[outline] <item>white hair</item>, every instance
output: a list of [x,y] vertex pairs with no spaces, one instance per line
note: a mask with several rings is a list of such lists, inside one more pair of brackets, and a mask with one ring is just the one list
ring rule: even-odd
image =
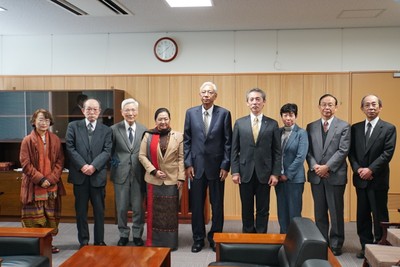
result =
[[207,82],[205,82],[201,85],[200,90],[201,91],[207,87],[211,87],[216,93],[217,91],[217,86],[213,83],[209,81]]
[[134,99],[132,98],[128,98],[124,100],[123,100],[121,104],[121,109],[125,109],[123,108],[128,104],[134,104],[137,109],[139,107],[139,103]]

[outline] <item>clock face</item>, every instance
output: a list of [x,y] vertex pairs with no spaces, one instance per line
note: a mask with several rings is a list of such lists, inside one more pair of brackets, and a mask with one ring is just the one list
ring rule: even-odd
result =
[[154,51],[155,55],[160,61],[167,62],[171,61],[176,57],[178,50],[177,44],[176,43],[173,39],[166,37],[160,39],[155,43],[154,47]]

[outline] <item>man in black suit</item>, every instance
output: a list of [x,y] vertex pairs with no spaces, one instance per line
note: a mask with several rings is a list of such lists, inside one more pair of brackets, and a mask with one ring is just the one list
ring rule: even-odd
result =
[[192,229],[194,242],[191,251],[195,253],[201,251],[204,246],[205,231],[204,218],[204,207],[207,189],[208,186],[212,212],[212,225],[210,230],[207,235],[207,238],[213,251],[215,251],[215,243],[213,239],[214,232],[222,232],[224,219],[224,188],[225,180],[229,171],[230,167],[231,140],[232,136],[231,115],[229,111],[214,104],[214,102],[217,97],[217,89],[216,85],[210,82],[205,82],[200,88],[199,93],[202,105],[188,109],[186,113],[184,129],[184,160],[186,176],[190,178],[190,199],[192,214]]
[[[262,114],[262,110],[266,102],[266,93],[257,87],[248,91],[246,96],[247,100],[247,105],[251,111],[250,115],[241,118],[236,121],[234,127],[232,141],[232,152],[231,156],[232,168],[232,179],[235,184],[239,184],[240,195],[242,207],[242,231],[245,233],[266,233],[268,228],[270,193],[270,187],[275,186],[278,182],[278,177],[281,173],[281,137],[277,121],[267,117]],[[254,196],[256,200],[256,218],[254,222]]]
[[387,206],[389,185],[389,173],[390,175],[389,163],[393,156],[396,144],[396,130],[395,126],[380,119],[379,114],[382,109],[382,101],[376,95],[366,95],[361,102],[361,110],[366,114],[366,120],[352,125],[351,146],[349,157],[353,172],[353,185],[355,186],[357,195],[357,234],[359,235],[361,246],[361,251],[355,255],[359,258],[364,258],[365,244],[377,242],[382,238],[382,230],[379,223],[389,221],[389,215]]
[[112,145],[112,132],[110,128],[96,121],[101,111],[100,104],[96,99],[88,99],[84,104],[82,113],[85,115],[85,119],[69,123],[66,135],[66,147],[70,164],[69,169],[68,182],[73,184],[73,188],[75,199],[76,218],[80,247],[88,245],[90,239],[87,218],[89,199],[92,205],[94,217],[94,245],[98,245],[105,246],[104,239],[104,227],[105,189],[107,177],[107,162],[109,161]]

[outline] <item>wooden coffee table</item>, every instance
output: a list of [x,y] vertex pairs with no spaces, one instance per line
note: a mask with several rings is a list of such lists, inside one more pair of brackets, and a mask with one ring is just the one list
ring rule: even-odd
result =
[[132,247],[124,246],[126,247],[116,246],[85,246],[79,250],[63,263],[59,267],[69,267],[94,266],[98,267],[105,266],[110,267],[114,266],[122,267],[126,266],[135,267],[159,266],[166,267],[170,267],[171,263],[170,256],[170,248],[146,247]]

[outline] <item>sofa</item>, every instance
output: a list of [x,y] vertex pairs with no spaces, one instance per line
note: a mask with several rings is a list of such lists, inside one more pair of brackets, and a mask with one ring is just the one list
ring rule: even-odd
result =
[[[209,266],[247,266],[294,267],[301,267],[304,262],[306,266],[316,266],[324,261],[326,266],[341,266],[330,250],[326,241],[313,221],[307,218],[295,217],[289,226],[287,234],[254,234],[232,233],[215,233],[214,238],[216,245],[216,261],[209,264]],[[310,259],[316,259],[320,261],[310,261],[306,263]]]
[[6,227],[0,227],[0,261],[1,267],[17,266],[20,267],[52,267],[52,259],[51,246],[52,238],[51,234],[52,228],[28,228]]

